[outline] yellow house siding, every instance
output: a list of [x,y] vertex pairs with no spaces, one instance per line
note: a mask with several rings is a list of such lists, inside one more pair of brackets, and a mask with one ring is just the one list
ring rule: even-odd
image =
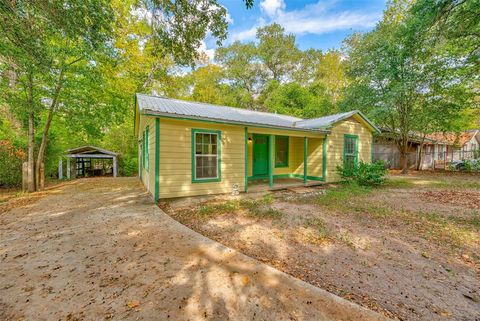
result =
[[340,177],[337,172],[336,167],[342,164],[343,160],[344,136],[345,134],[358,135],[358,151],[359,161],[367,162],[371,162],[372,134],[370,130],[352,117],[352,118],[339,122],[333,126],[327,140],[327,168],[326,170],[327,182],[331,182],[338,181]]
[[301,175],[305,174],[304,173],[304,168],[303,163],[304,159],[304,138],[302,137],[291,137],[292,144],[294,149],[291,160],[290,169],[292,174]]
[[307,166],[307,176],[312,176],[321,177],[323,173],[322,172],[323,150],[323,139],[313,138],[308,139],[308,153]]
[[[160,198],[167,198],[211,194],[230,193],[234,184],[238,184],[240,191],[244,189],[244,159],[245,155],[244,142],[244,127],[238,126],[179,120],[160,118]],[[196,183],[192,182],[192,150],[191,141],[192,129],[196,129],[217,130],[221,131],[221,182],[208,182]]]

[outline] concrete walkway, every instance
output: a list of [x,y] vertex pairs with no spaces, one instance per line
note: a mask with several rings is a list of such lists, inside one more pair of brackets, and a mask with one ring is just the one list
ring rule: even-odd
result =
[[154,205],[137,179],[127,178],[78,180],[47,192],[47,196],[34,203],[21,206],[0,215],[0,320],[246,320],[356,320],[386,320],[376,314],[287,275],[198,234],[170,218]]

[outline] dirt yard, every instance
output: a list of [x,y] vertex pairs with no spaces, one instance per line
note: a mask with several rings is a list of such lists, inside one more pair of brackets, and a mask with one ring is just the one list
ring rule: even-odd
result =
[[373,189],[342,185],[281,191],[266,195],[239,199],[224,198],[189,204],[183,200],[159,204],[174,218],[202,234],[314,285],[394,319],[405,320],[480,320],[480,177],[460,174],[442,174],[415,173],[405,176],[393,175],[387,186]]
[[162,212],[153,202],[137,178],[90,178],[70,181],[43,192],[30,195],[19,195],[3,203],[0,208],[0,321],[89,320],[110,320],[249,321],[253,320],[298,321],[324,321],[337,320],[360,321],[384,321],[383,317],[290,276],[194,232]]

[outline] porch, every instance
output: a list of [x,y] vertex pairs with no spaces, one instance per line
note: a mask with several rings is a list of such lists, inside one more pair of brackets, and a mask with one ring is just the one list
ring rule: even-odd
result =
[[303,182],[303,178],[274,178],[274,184],[270,188],[268,179],[261,179],[249,180],[248,185],[248,192],[263,192],[267,190],[280,190],[292,188],[302,186],[316,186],[324,184],[324,181],[319,181],[309,180],[305,183]]
[[322,134],[300,132],[287,135],[281,133],[275,134],[260,132],[248,132],[247,129],[245,133],[247,142],[246,151],[246,168],[247,184],[245,190],[255,192],[267,190],[272,190],[288,188],[298,186],[310,186],[322,184],[325,180],[326,164],[326,147],[327,140],[326,135]]

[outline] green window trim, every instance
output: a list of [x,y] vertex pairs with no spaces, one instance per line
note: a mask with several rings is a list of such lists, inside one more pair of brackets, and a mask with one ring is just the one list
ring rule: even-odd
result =
[[160,197],[160,119],[156,117],[155,122],[155,180],[154,197],[155,201],[158,201]]
[[[289,136],[277,136],[279,135],[275,136],[275,168],[285,168],[289,167]],[[285,150],[284,161],[280,160],[279,161],[278,153],[279,151],[283,152],[284,151],[279,150],[278,145],[279,142],[282,143],[282,139],[285,143]]]
[[149,172],[149,127],[147,124],[145,131],[145,136],[144,143],[145,147],[144,158],[145,158],[144,162],[145,166],[144,166],[146,171]]
[[[191,134],[191,159],[192,183],[201,183],[216,182],[220,182],[221,180],[221,132],[220,130],[196,129],[192,129]],[[214,134],[218,135],[217,136],[217,177],[213,178],[196,178],[196,156],[195,152],[196,144],[196,133]]]
[[245,152],[244,159],[244,191],[245,193],[248,192],[248,127],[245,127],[244,130],[245,134],[244,139],[244,154]]
[[[345,167],[346,163],[347,157],[354,157],[354,165],[353,163],[354,168],[357,168],[358,164],[359,152],[358,147],[359,143],[358,135],[346,134],[344,134],[344,138],[343,155],[343,164]],[[348,140],[352,138],[355,142],[355,152],[350,154],[347,150],[347,140]]]

